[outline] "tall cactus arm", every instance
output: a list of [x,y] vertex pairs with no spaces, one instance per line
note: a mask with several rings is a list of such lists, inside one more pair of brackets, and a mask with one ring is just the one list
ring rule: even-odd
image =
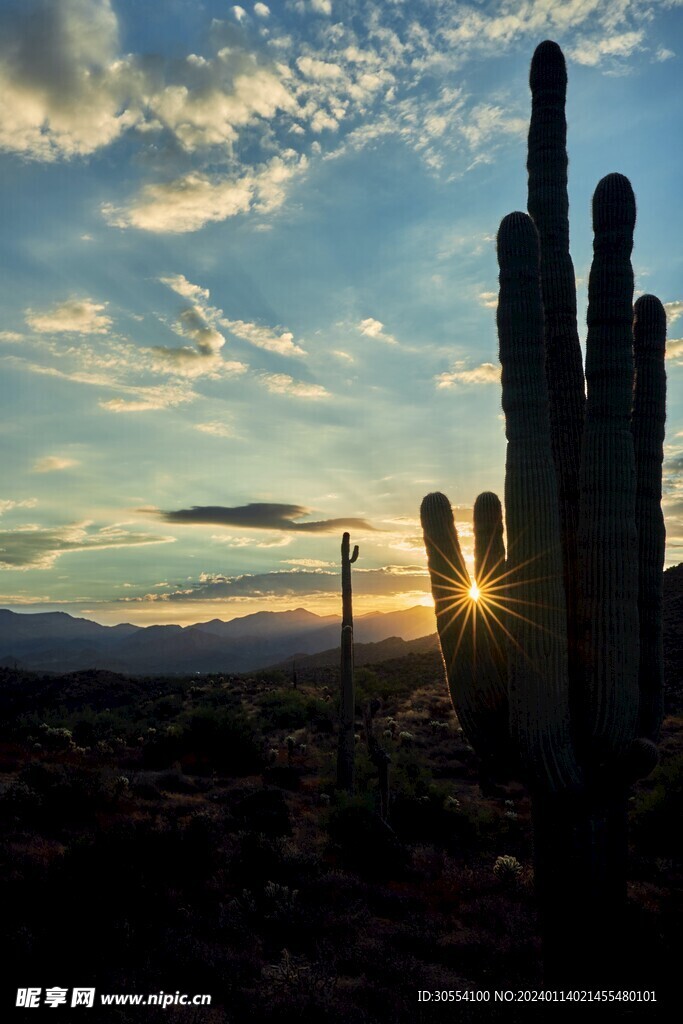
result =
[[506,418],[507,450],[505,491],[507,536],[508,619],[511,642],[508,649],[508,688],[512,737],[517,745],[532,788],[546,792],[579,788],[581,777],[572,746],[569,709],[566,621],[557,485],[551,448],[539,268],[539,238],[532,220],[524,213],[512,213],[502,220],[497,239],[500,289],[497,318],[502,368],[503,406]]
[[[531,63],[530,76],[532,103],[528,145],[528,211],[539,233],[541,253],[541,287],[545,318],[546,374],[548,386],[552,447],[557,476],[567,606],[570,677],[577,674],[577,539],[579,496],[579,471],[585,402],[583,367],[577,325],[575,274],[569,248],[569,237],[565,100],[567,75],[564,57],[557,43],[546,40],[537,47]],[[570,678],[570,687],[578,685]]]
[[635,199],[629,181],[621,174],[611,174],[601,180],[593,196],[594,257],[589,278],[586,356],[587,403],[582,460],[579,540],[582,552],[580,589],[586,698],[586,738],[595,763],[601,764],[611,755],[622,755],[636,736],[638,709],[639,627],[638,614],[638,546],[635,522],[636,473],[631,418],[633,387],[633,272],[630,260],[636,214]]
[[505,559],[503,536],[502,507],[497,495],[491,492],[484,492],[478,496],[475,502],[473,512],[475,543],[475,579],[478,585],[483,587],[501,577],[504,573]]
[[663,711],[662,586],[662,577],[665,549],[665,529],[661,503],[663,447],[666,410],[666,376],[664,367],[666,335],[666,315],[661,302],[653,295],[643,295],[635,303],[633,332],[634,336],[635,382],[632,423],[636,464],[636,524],[638,536],[639,562],[638,606],[640,626],[639,714],[638,735],[654,742],[658,739]]
[[353,626],[352,596],[351,573],[351,565],[358,559],[359,549],[357,545],[354,547],[353,554],[350,556],[350,535],[346,531],[342,536],[341,555],[342,597],[342,626]]
[[471,593],[472,584],[461,551],[450,503],[447,497],[440,493],[426,495],[421,506],[421,516],[442,655],[452,701],[461,726],[469,741],[482,758],[498,761],[508,752],[507,707],[505,680],[492,658],[489,631]]
[[478,596],[477,608],[490,635],[491,654],[502,678],[507,678],[506,633],[506,607],[505,598],[507,586],[502,509],[498,496],[491,492],[484,492],[477,497],[473,508],[475,580]]

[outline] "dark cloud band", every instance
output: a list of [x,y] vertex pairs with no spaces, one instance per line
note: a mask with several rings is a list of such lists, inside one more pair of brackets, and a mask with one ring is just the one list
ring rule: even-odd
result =
[[341,529],[367,531],[376,530],[367,521],[357,518],[339,518],[316,521],[298,521],[303,517],[311,514],[311,510],[297,505],[274,503],[252,503],[235,507],[213,506],[194,506],[190,508],[171,511],[162,511],[158,513],[165,522],[191,525],[197,524],[312,533],[329,533]]

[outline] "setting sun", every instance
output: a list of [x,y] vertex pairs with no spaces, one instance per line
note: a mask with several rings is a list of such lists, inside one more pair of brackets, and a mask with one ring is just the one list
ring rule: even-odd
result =
[[476,602],[480,596],[480,589],[475,581],[471,586],[469,590],[469,595],[472,600]]

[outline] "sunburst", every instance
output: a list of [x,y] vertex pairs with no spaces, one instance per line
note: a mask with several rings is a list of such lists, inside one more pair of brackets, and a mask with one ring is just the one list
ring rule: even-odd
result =
[[550,631],[534,612],[534,608],[547,607],[546,602],[534,601],[528,592],[523,598],[513,596],[514,589],[547,582],[548,576],[529,576],[528,567],[543,557],[536,555],[512,567],[502,559],[493,564],[486,565],[488,558],[484,558],[485,571],[471,579],[461,559],[459,565],[453,564],[444,551],[438,550],[447,571],[433,573],[442,580],[434,588],[434,599],[438,615],[446,629],[457,628],[457,639],[453,652],[453,658],[457,657],[467,630],[471,631],[473,653],[476,657],[477,633],[483,634],[500,654],[505,637],[525,658],[529,658],[510,627],[514,628],[513,619],[546,633]]

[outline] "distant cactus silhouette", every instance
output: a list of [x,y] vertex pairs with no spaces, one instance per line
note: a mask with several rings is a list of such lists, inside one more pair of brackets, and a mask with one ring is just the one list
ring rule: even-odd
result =
[[340,697],[339,726],[337,765],[337,783],[339,788],[351,793],[354,787],[355,733],[355,707],[353,649],[353,624],[351,566],[358,558],[359,550],[357,544],[350,555],[350,534],[343,533],[341,549],[342,606],[341,652]]
[[497,316],[507,440],[505,495],[507,558],[503,547],[501,506],[494,494],[480,495],[474,508],[476,601],[470,595],[470,581],[460,549],[450,504],[442,493],[425,497],[421,512],[441,646],[453,702],[464,732],[484,761],[522,775],[532,794],[535,883],[540,905],[547,981],[584,983],[621,977],[619,944],[625,896],[627,786],[654,767],[662,710],[662,576],[664,553],[661,483],[665,409],[664,355],[666,320],[661,302],[653,296],[641,296],[633,307],[633,273],[630,261],[636,210],[631,184],[619,173],[600,181],[593,198],[594,256],[589,282],[585,382],[577,331],[574,271],[569,253],[565,103],[566,67],[560,48],[548,40],[537,48],[531,66],[532,111],[528,158],[528,214],[514,212],[503,219],[497,236],[500,290]]

